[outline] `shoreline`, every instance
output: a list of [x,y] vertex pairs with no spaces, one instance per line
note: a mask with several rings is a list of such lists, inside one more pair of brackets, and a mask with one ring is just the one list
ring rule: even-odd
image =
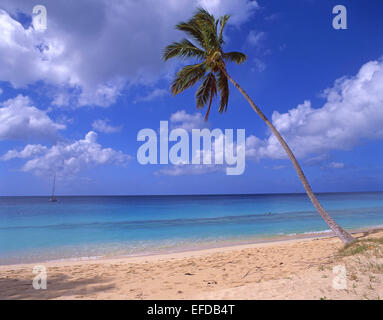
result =
[[[383,273],[381,269],[383,265],[383,229],[376,229],[354,234],[357,239],[375,239],[376,247],[372,246],[369,251],[346,256],[342,255],[340,250],[344,247],[339,239],[328,235],[320,237],[306,238],[234,246],[150,256],[110,258],[84,261],[65,261],[44,263],[47,277],[47,290],[35,290],[32,284],[35,277],[32,264],[0,266],[0,300],[44,299],[127,300],[164,300],[191,300],[302,299],[383,299]],[[334,286],[335,268],[343,265],[347,271],[347,288],[339,289]],[[380,243],[380,251],[376,251]]]
[[[154,261],[158,260],[182,258],[195,256],[199,256],[213,253],[230,251],[285,244],[308,240],[319,239],[330,239],[336,237],[333,232],[329,230],[308,233],[276,236],[271,238],[265,238],[253,241],[248,240],[238,243],[228,242],[226,245],[223,240],[220,245],[204,245],[194,248],[181,248],[166,252],[152,252],[140,254],[107,256],[108,255],[99,256],[79,257],[45,260],[38,260],[34,262],[25,262],[6,264],[0,264],[0,271],[13,268],[32,266],[39,264],[43,264],[47,266],[56,265],[60,265],[91,264],[101,262],[110,262],[123,260],[127,262],[133,262]],[[383,232],[383,226],[379,225],[370,227],[351,229],[346,230],[352,234]]]

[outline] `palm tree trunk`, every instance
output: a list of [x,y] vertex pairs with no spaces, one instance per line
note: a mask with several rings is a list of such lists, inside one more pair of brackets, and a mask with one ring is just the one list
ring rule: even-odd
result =
[[271,130],[277,138],[286,152],[293,164],[308,196],[312,203],[315,208],[323,219],[331,229],[340,239],[344,244],[352,243],[355,239],[347,232],[338,225],[335,221],[324,209],[314,194],[309,183],[304,174],[303,171],[294,155],[289,147],[283,138],[274,126],[263,113],[255,104],[244,90],[240,86],[237,82],[230,77],[225,68],[221,68],[222,71],[232,83],[243,95],[257,114],[258,114]]

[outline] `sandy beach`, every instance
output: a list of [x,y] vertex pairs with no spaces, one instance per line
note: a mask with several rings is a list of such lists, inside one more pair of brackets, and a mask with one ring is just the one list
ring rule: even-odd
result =
[[[48,282],[46,290],[36,290],[32,287],[33,267],[38,264],[0,266],[0,299],[379,299],[383,298],[383,257],[380,246],[375,246],[376,242],[366,242],[367,239],[378,239],[383,237],[383,230],[375,230],[353,235],[364,243],[363,250],[357,249],[362,245],[357,243],[350,254],[343,254],[339,251],[343,246],[336,237],[301,239],[258,244],[253,244],[163,255],[79,261],[66,261],[39,263],[46,267]],[[334,274],[333,266],[345,266],[347,273],[347,289],[333,289]]]

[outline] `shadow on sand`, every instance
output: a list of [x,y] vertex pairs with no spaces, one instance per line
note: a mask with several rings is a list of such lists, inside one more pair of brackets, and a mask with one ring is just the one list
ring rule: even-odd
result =
[[0,300],[36,299],[41,300],[58,298],[63,299],[69,299],[74,298],[79,299],[84,298],[91,298],[93,294],[108,291],[116,287],[115,286],[107,283],[107,280],[99,277],[80,279],[74,279],[64,275],[58,275],[52,278],[48,278],[46,290],[37,290],[32,287],[32,278],[27,279],[24,277],[16,277],[9,276],[5,278],[3,277],[0,278]]

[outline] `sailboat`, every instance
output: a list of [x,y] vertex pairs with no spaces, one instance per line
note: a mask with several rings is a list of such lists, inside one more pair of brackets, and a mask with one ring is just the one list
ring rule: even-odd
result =
[[55,188],[56,174],[54,175],[53,184],[52,191],[52,195],[49,201],[52,202],[57,202],[57,200],[55,196]]

